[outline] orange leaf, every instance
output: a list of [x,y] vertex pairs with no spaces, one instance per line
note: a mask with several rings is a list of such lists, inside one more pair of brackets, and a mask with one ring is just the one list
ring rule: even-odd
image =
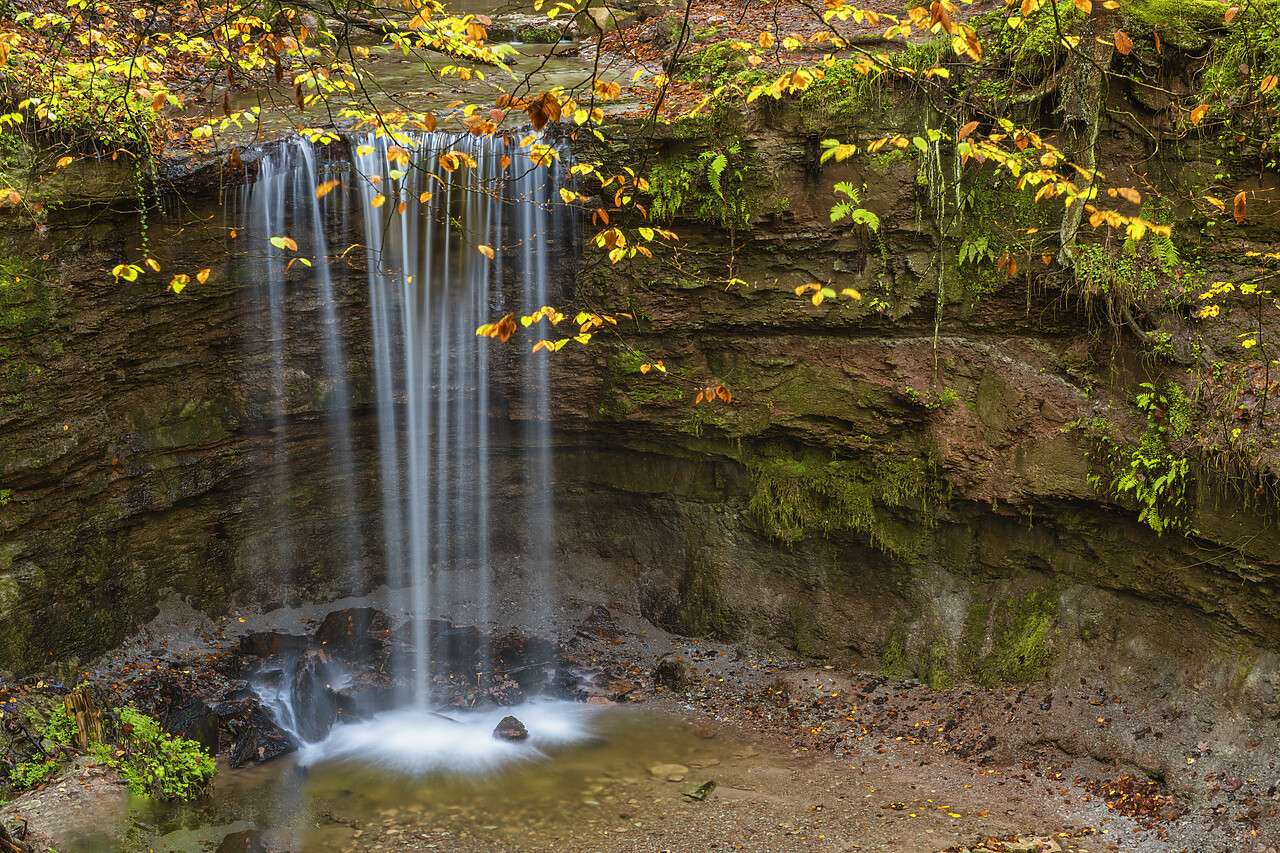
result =
[[211,271],[208,267],[198,272],[196,276],[197,283],[203,284],[207,281],[210,275]]
[[322,198],[338,186],[340,185],[340,180],[331,180],[323,183],[318,186],[315,192],[316,199]]
[[958,141],[963,141],[977,129],[980,121],[974,120],[967,123],[962,127],[958,136]]
[[1260,88],[1262,94],[1266,94],[1275,89],[1277,84],[1280,80],[1276,75],[1268,75],[1261,81]]
[[549,122],[558,120],[561,115],[561,105],[558,99],[550,93],[546,93],[533,100],[526,103],[524,107],[535,130],[542,130]]
[[1117,30],[1114,39],[1114,43],[1117,51],[1124,55],[1130,54],[1133,48],[1133,44],[1129,36],[1122,31]]
[[1237,3],[1226,10],[1225,17],[1225,22],[1229,24],[1239,12],[1240,8]]
[[1234,217],[1237,224],[1242,223],[1245,218],[1246,212],[1246,193],[1242,191],[1237,194],[1234,200]]
[[495,255],[495,251],[492,247],[485,245],[478,245],[478,250],[489,259],[493,259]]
[[1092,4],[1091,0],[1073,0],[1074,6],[1085,15],[1091,14],[1092,10]]
[[1209,104],[1201,104],[1193,109],[1190,114],[1190,120],[1193,125],[1198,125],[1207,113],[1209,109]]
[[640,365],[639,369],[642,374],[647,374],[651,369],[651,365],[647,363],[643,363],[645,364]]

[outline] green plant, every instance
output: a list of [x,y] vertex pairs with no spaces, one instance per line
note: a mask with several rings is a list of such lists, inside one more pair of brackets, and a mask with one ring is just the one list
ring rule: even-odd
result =
[[43,761],[33,759],[17,764],[11,772],[10,779],[11,787],[15,790],[27,790],[57,774],[60,765],[56,759],[49,758]]
[[963,240],[958,255],[958,264],[962,266],[966,264],[976,265],[985,262],[995,262],[995,254],[990,249],[988,236],[976,236]]
[[13,489],[0,489],[0,507],[4,507],[10,503],[12,499],[13,493]]
[[121,728],[121,742],[117,748],[107,744],[98,744],[91,747],[91,754],[99,761],[118,770],[132,793],[166,799],[193,799],[203,794],[208,788],[216,771],[215,763],[196,742],[171,736],[162,730],[158,721],[131,707],[116,708]]
[[747,172],[741,162],[742,149],[739,142],[735,141],[723,148],[705,151],[693,160],[661,163],[653,168],[650,180],[653,198],[651,212],[655,218],[669,221],[690,207],[694,216],[700,220],[717,223],[732,231],[746,226],[749,216],[746,193],[742,184]]
[[1096,489],[1114,499],[1132,501],[1139,509],[1139,519],[1160,535],[1170,529],[1188,529],[1191,506],[1188,491],[1190,480],[1190,463],[1184,454],[1175,452],[1170,448],[1188,432],[1191,420],[1190,402],[1180,387],[1170,384],[1159,390],[1153,383],[1142,383],[1134,403],[1147,418],[1147,428],[1135,446],[1117,438],[1113,426],[1100,419],[1078,423],[1093,442],[1092,460],[1094,468],[1089,475],[1089,482]]
[[69,713],[64,702],[59,701],[54,706],[42,731],[43,737],[60,744],[69,745],[74,743],[78,735],[78,728],[74,719]]
[[843,194],[848,199],[838,201],[832,208],[830,212],[830,221],[834,223],[848,218],[853,225],[860,225],[872,232],[880,231],[880,218],[871,211],[857,206],[860,202],[860,191],[849,182],[838,182],[834,187],[834,191],[838,194]]

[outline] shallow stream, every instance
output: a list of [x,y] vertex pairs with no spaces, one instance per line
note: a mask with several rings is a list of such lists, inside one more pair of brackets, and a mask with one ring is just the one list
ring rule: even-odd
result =
[[[470,849],[535,849],[569,835],[624,835],[645,830],[644,808],[660,801],[697,803],[685,795],[723,772],[749,774],[757,752],[738,741],[666,716],[622,709],[560,704],[511,708],[528,726],[531,739],[522,743],[499,742],[489,733],[503,713],[487,712],[458,723],[395,712],[373,721],[340,727],[322,744],[271,764],[236,770],[221,767],[211,799],[199,805],[138,804],[129,839],[98,850],[205,853],[230,833],[257,828],[272,847],[300,853],[386,849],[451,849],[464,840]],[[651,769],[680,764],[680,769]]]

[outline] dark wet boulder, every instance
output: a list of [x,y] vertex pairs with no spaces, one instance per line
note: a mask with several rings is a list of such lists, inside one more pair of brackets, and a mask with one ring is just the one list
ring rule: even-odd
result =
[[235,720],[235,740],[232,747],[230,760],[231,767],[236,768],[251,764],[260,764],[296,750],[298,746],[297,740],[278,726],[262,708],[254,706],[250,708]]
[[395,684],[389,680],[365,674],[356,676],[350,683],[335,693],[338,721],[349,722],[367,718],[382,711],[388,710],[395,705]]
[[255,632],[243,636],[238,643],[237,652],[242,657],[255,657],[260,658],[293,656],[300,655],[311,647],[311,641],[308,637],[272,632]]
[[268,853],[269,849],[263,840],[261,834],[255,830],[247,830],[226,835],[214,853]]
[[523,723],[515,717],[510,715],[503,718],[494,729],[493,736],[499,739],[516,742],[528,739],[529,733]]
[[219,727],[220,717],[217,710],[198,697],[192,697],[174,707],[164,715],[163,724],[165,731],[174,736],[196,742],[210,755],[216,755],[219,749]]
[[322,654],[310,654],[299,661],[293,675],[291,690],[292,704],[297,734],[305,740],[314,742],[323,739],[338,719],[338,704],[333,684],[340,681],[341,668],[331,663]]
[[390,620],[381,611],[366,607],[346,609],[329,613],[314,634],[314,644],[328,654],[354,662],[366,661],[377,654],[385,645],[383,636],[390,628]]

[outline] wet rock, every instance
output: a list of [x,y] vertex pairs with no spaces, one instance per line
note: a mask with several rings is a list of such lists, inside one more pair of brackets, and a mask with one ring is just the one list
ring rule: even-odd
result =
[[382,613],[372,607],[346,609],[329,613],[314,634],[315,644],[328,653],[352,662],[366,661],[383,647],[382,633],[390,628],[390,620]]
[[677,764],[659,764],[650,767],[648,772],[655,777],[666,779],[667,781],[676,782],[682,781],[688,773],[690,769],[686,766]]
[[235,721],[237,731],[230,758],[231,767],[236,768],[251,764],[260,764],[298,749],[298,743],[294,738],[274,723],[265,711],[259,707],[252,707],[246,711],[244,715]]
[[380,683],[359,679],[334,694],[338,721],[347,722],[368,718],[382,711],[390,709],[394,704],[394,686],[389,683]]
[[510,715],[503,718],[495,728],[493,734],[495,738],[511,741],[522,741],[528,738],[529,734],[524,724],[515,717]]
[[322,655],[309,655],[298,663],[294,673],[292,687],[292,702],[298,734],[307,741],[323,740],[338,718],[338,703],[335,692],[331,686],[339,672]]
[[432,654],[436,661],[450,668],[471,668],[481,648],[483,637],[479,630],[473,626],[452,627],[452,626],[435,634],[431,639]]
[[299,655],[311,647],[311,641],[308,637],[272,632],[255,632],[241,637],[237,650],[240,656],[264,658],[282,656]]
[[652,677],[655,685],[681,693],[688,690],[690,682],[687,662],[686,662],[671,654],[665,654],[658,658],[652,672]]
[[193,697],[171,709],[165,716],[163,723],[164,730],[174,736],[197,742],[210,755],[216,755],[219,749],[219,730],[220,714],[202,699]]
[[247,830],[230,834],[225,837],[216,849],[215,853],[267,853],[268,849],[259,832],[255,830]]

